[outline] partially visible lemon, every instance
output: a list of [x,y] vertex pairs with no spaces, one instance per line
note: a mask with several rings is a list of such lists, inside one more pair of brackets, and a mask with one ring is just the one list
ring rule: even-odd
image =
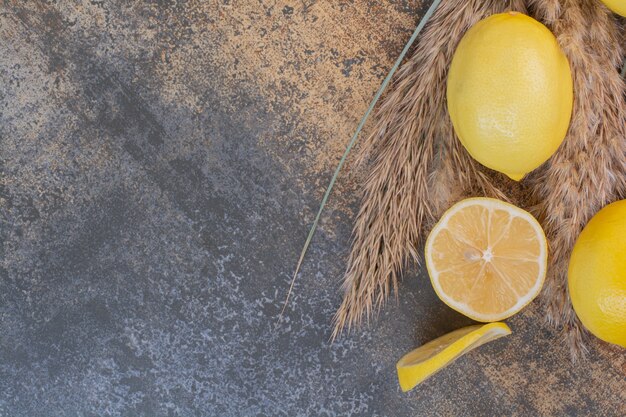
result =
[[528,212],[499,200],[488,198],[470,198],[457,203],[444,214],[428,236],[425,247],[425,261],[434,290],[442,301],[455,310],[477,321],[489,322],[502,320],[518,312],[538,295],[545,279],[547,263],[547,242],[541,226]]
[[626,0],[602,0],[603,3],[611,10],[615,13],[620,15],[626,17]]
[[568,272],[568,281],[570,297],[575,311],[583,324],[594,335],[603,340],[626,348],[626,200],[621,200],[607,206],[598,212],[589,222],[579,236],[573,249]]
[[405,393],[464,354],[486,343],[512,333],[505,323],[492,323],[484,325],[476,325],[467,327],[454,331],[425,344],[402,357],[396,366],[400,387]]
[[543,24],[521,13],[511,12],[493,15],[479,22],[467,31],[455,51],[449,72],[447,84],[447,105],[455,131],[464,146],[475,160],[486,166],[503,173],[517,181],[549,159],[563,141],[569,126],[573,103],[573,83],[569,64],[554,35]]

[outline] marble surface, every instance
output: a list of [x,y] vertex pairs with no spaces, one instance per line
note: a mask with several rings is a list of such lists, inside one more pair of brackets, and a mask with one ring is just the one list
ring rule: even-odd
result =
[[411,348],[471,322],[439,303],[424,272],[417,267],[407,270],[398,295],[369,326],[330,343],[331,318],[340,301],[340,285],[363,176],[350,162],[341,177],[309,253],[282,322],[277,321],[296,260],[328,180],[358,120],[426,7],[418,1],[283,1],[269,0],[149,1],[3,1],[0,10],[0,416],[357,416],[626,415],[626,361],[624,351],[593,341],[587,361],[573,366],[555,331],[544,325],[537,303],[509,321],[514,333],[467,355],[408,394],[399,392],[394,363]]

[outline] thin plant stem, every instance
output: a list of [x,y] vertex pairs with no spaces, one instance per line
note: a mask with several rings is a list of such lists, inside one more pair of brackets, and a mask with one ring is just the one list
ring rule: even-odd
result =
[[296,278],[299,272],[308,249],[316,230],[322,213],[340,172],[348,156],[356,142],[368,118],[408,52],[420,33],[442,0],[434,0],[429,8],[424,15],[393,66],[384,80],[381,86],[371,102],[341,158],[323,197],[318,211],[301,252],[284,304],[278,319],[280,322],[286,308],[295,283]]

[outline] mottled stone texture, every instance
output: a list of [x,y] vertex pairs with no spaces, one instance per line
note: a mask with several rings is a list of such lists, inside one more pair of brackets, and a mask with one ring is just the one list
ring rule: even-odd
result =
[[361,114],[424,10],[419,1],[278,1],[274,0],[144,1],[2,1],[0,11],[0,417],[41,416],[205,416],[626,415],[626,359],[623,351],[594,342],[587,362],[573,367],[555,333],[543,327],[537,305],[509,321],[515,333],[469,354],[409,394],[399,392],[394,363],[406,350],[470,322],[438,302],[422,270],[407,271],[398,300],[390,303],[371,326],[330,345],[331,317],[340,300],[339,290],[362,175],[349,167],[343,174],[316,237],[282,324],[275,325],[289,280],[324,187]]

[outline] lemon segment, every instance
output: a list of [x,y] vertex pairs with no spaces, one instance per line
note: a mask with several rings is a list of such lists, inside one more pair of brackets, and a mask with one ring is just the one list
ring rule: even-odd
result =
[[477,321],[486,322],[500,321],[518,312],[538,295],[544,282],[547,268],[547,240],[541,227],[531,214],[508,203],[490,198],[470,198],[457,203],[444,214],[428,236],[425,247],[425,259],[428,272],[435,292],[443,302],[455,310]]
[[486,343],[512,333],[510,329],[505,323],[488,323],[490,324],[469,326],[452,332],[438,338],[410,352],[400,359],[396,365],[399,383],[403,392],[408,391],[458,358],[468,352]]
[[570,260],[568,272],[569,293],[575,312],[585,327],[597,337],[603,340],[626,348],[626,199],[608,205],[598,212],[583,229],[574,246]]

